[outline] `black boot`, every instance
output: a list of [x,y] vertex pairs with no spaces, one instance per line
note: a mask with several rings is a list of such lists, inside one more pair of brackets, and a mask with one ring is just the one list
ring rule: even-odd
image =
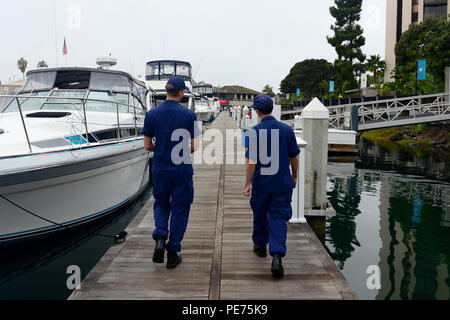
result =
[[272,274],[274,278],[282,278],[284,275],[284,271],[282,263],[282,255],[280,254],[276,254],[273,256],[272,269],[271,267]]
[[267,250],[266,246],[262,247],[259,247],[255,245],[254,248],[254,250],[255,254],[262,258],[268,257],[267,256]]
[[167,269],[173,269],[177,267],[177,265],[181,264],[182,260],[182,256],[175,252],[168,252],[168,258],[167,265]]
[[156,244],[153,257],[153,262],[156,263],[164,263],[164,258],[166,243],[165,239],[161,238],[159,238],[156,240]]

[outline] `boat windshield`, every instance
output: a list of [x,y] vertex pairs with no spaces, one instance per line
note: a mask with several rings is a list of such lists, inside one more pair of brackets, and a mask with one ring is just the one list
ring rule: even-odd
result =
[[[167,97],[164,95],[156,95],[158,96],[154,96],[155,102],[155,107],[159,107],[161,105],[165,102]],[[185,96],[186,97],[183,97],[180,103],[182,105],[187,108],[189,108],[189,97]]]
[[147,63],[146,76],[146,80],[162,80],[167,79],[175,75],[183,77],[186,81],[190,81],[192,76],[192,68],[190,64],[185,62],[175,61],[156,61]]
[[195,100],[195,105],[198,106],[209,106],[209,102],[205,100]]
[[[54,90],[52,91],[44,91],[28,93],[20,93],[18,99],[14,99],[5,109],[3,112],[7,113],[16,112],[20,112],[16,101],[19,101],[22,112],[40,110],[79,110],[83,108],[83,99],[87,96],[86,111],[111,112],[117,112],[117,105],[118,103],[119,113],[133,113],[134,111],[126,105],[129,105],[129,94],[123,93],[117,93],[101,91],[93,91],[83,90]],[[142,114],[141,108],[144,112],[144,108],[138,99],[133,98],[134,105],[138,107],[137,112]],[[24,96],[24,98],[19,97]]]
[[197,86],[193,88],[193,93],[196,94],[206,96],[211,96],[214,94],[213,89],[211,86]]

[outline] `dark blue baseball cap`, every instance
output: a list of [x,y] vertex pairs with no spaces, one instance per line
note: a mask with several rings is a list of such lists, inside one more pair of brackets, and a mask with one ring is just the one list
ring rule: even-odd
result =
[[179,76],[175,76],[171,78],[170,78],[166,85],[166,90],[169,91],[175,91],[184,90],[189,91],[189,89],[185,84],[185,82],[183,78]]
[[269,95],[264,94],[260,94],[255,97],[253,105],[249,107],[251,108],[255,108],[253,109],[258,110],[264,113],[272,112],[273,108],[273,101]]

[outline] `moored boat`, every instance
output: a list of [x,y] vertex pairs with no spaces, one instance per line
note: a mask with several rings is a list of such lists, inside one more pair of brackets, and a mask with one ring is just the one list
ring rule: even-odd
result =
[[188,62],[173,60],[155,60],[147,63],[146,70],[146,83],[148,87],[153,89],[154,93],[150,96],[155,102],[155,106],[157,107],[163,103],[167,97],[166,89],[165,87],[169,79],[174,76],[179,76],[183,78],[189,91],[185,91],[181,104],[194,111],[194,96],[192,92],[192,68],[190,63]]
[[29,71],[23,88],[17,95],[5,97],[12,100],[0,114],[0,243],[8,243],[12,240],[29,238],[62,230],[92,221],[109,214],[139,196],[149,184],[149,161],[152,155],[145,151],[141,131],[147,109],[146,105],[148,90],[145,84],[126,73],[118,71],[83,68],[57,68]]

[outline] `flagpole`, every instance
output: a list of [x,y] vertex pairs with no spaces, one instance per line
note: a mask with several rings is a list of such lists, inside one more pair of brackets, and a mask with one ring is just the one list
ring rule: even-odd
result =
[[56,0],[54,0],[54,19],[55,43],[55,62],[57,68],[58,66],[58,48],[57,31],[57,4]]

